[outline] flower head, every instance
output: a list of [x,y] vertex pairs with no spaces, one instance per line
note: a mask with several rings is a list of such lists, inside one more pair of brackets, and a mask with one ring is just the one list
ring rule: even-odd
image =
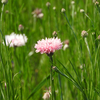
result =
[[81,35],[83,38],[88,36],[88,35],[87,31],[83,30],[81,33]]
[[9,35],[6,35],[5,37],[5,41],[6,45],[11,47],[24,46],[27,41],[27,38],[24,33],[23,35],[21,34],[15,34],[14,32]]
[[1,0],[1,3],[6,4],[8,1],[9,0]]
[[41,54],[46,53],[47,54],[51,54],[55,52],[55,50],[58,50],[62,48],[62,44],[60,39],[56,38],[47,38],[49,39],[45,38],[47,39],[42,39],[40,42],[40,40],[36,43],[38,44],[35,44],[36,51],[37,53],[40,52]]

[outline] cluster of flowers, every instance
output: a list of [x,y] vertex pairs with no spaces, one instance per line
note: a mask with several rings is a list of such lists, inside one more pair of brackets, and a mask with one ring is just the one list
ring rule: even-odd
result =
[[[47,38],[37,41],[37,44],[35,44],[36,51],[37,53],[40,52],[41,54],[46,53],[47,54],[54,53],[56,49],[57,50],[58,50],[62,48],[62,43],[60,39],[56,38]],[[25,37],[25,34],[15,34],[14,32],[9,35],[6,35],[5,38],[5,42],[7,46],[12,47],[24,46],[28,39],[26,35]]]

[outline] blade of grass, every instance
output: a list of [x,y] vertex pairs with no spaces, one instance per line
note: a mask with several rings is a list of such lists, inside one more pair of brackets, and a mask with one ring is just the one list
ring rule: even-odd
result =
[[3,100],[5,100],[5,98],[2,87],[1,80],[0,82],[0,89],[2,96]]
[[[63,67],[71,79],[75,81],[77,83],[70,73],[69,72],[67,68],[58,60],[57,60]],[[79,83],[79,85],[80,85],[80,84]]]
[[59,85],[60,87],[61,96],[61,100],[63,100],[63,96],[62,91],[61,81],[60,74],[58,74]]
[[27,100],[28,100],[40,89],[45,83],[46,82],[50,79],[50,75],[49,75],[37,85],[28,97]]
[[60,71],[56,66],[55,68],[53,68],[56,72],[60,74],[66,78],[70,81],[81,91],[83,95],[85,100],[89,100],[88,99],[86,96],[86,95],[83,90],[78,83],[65,74]]
[[75,68],[71,61],[69,60],[70,63],[73,68],[74,71],[76,75],[79,82],[80,84],[80,80]]

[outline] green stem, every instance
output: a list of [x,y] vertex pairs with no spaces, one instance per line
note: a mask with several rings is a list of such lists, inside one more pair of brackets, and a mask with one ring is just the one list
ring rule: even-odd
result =
[[53,60],[52,56],[48,56],[50,57],[51,66],[50,77],[51,90],[51,100],[53,100],[53,83],[52,70],[53,64]]
[[2,30],[2,19],[4,7],[5,4],[2,5],[1,14],[1,23],[0,27]]
[[62,92],[61,81],[60,74],[58,73],[59,84],[61,93],[61,100],[63,100],[63,96]]
[[51,36],[51,15],[50,17],[51,14],[49,6],[48,9],[48,16],[49,14],[48,18],[49,22],[48,20],[49,30],[49,36]]
[[73,29],[69,21],[65,12],[64,13],[64,14],[68,23],[71,30],[72,30],[72,34],[73,33],[76,40],[78,43],[78,40],[76,34]]
[[86,36],[84,39],[88,50],[91,62],[92,64],[92,59],[90,51],[87,40]]
[[91,64],[90,70],[91,74],[90,72],[91,76],[90,79],[91,81],[89,83],[89,93],[90,95],[88,96],[92,97],[93,85],[93,83],[94,71],[93,72],[94,68],[91,55],[89,47],[86,36],[85,38],[85,42],[87,47],[87,49],[89,53]]

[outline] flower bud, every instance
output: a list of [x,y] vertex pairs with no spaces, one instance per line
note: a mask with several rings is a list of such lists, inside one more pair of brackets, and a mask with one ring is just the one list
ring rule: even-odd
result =
[[76,1],[71,1],[72,6],[75,2]]
[[24,26],[20,24],[18,27],[19,32],[20,31],[23,31],[24,30]]
[[55,66],[54,66],[51,68],[55,71],[57,71],[57,67]]
[[100,34],[97,39],[100,40]]
[[5,13],[9,13],[9,10],[6,10]]
[[2,0],[1,3],[6,4],[8,1],[9,0]]
[[43,98],[44,100],[48,100],[50,98],[50,94],[51,93],[48,92],[44,93]]
[[95,5],[99,5],[99,1],[98,3],[96,0]]
[[56,38],[57,36],[57,32],[55,31],[52,33],[54,35],[52,36]]
[[54,5],[53,10],[56,10],[56,7]]
[[50,2],[47,2],[46,5],[48,7],[51,5]]
[[83,30],[81,33],[81,36],[84,38],[88,36],[88,35],[87,31]]
[[84,13],[84,9],[80,9],[80,13]]
[[5,90],[7,88],[6,81],[5,83]]
[[36,8],[38,9],[35,9],[32,13],[33,17],[40,18],[41,19],[42,18],[44,14],[42,13],[42,9]]
[[63,9],[62,7],[61,12],[64,13],[65,11],[64,7]]
[[69,46],[69,40],[65,40],[64,43],[63,50],[66,50]]

